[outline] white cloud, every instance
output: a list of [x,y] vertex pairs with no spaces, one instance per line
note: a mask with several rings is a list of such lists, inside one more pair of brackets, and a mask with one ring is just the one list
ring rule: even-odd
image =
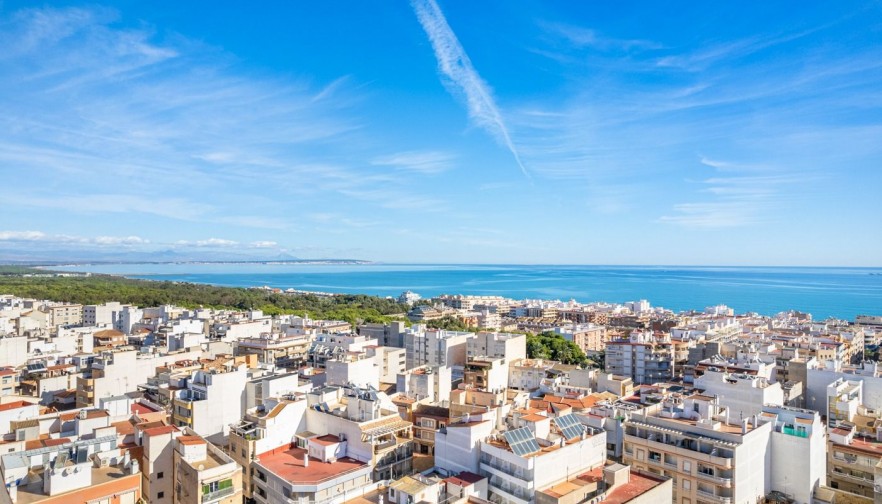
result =
[[238,245],[238,241],[224,239],[214,238],[208,238],[210,239],[197,241],[196,244],[198,246],[216,246],[225,247]]
[[39,231],[0,231],[0,241],[13,242],[39,242],[47,244],[66,245],[101,246],[122,246],[145,245],[150,243],[150,241],[138,236],[107,236],[87,237],[64,234],[49,234]]
[[250,243],[251,248],[273,248],[278,246],[278,243],[274,241],[255,241]]
[[149,240],[136,236],[115,237],[111,236],[101,236],[94,238],[94,243],[102,245],[142,245],[150,243]]
[[46,234],[38,231],[0,231],[0,241],[39,241],[44,239],[48,236]]
[[413,0],[412,4],[419,20],[433,47],[440,71],[450,82],[449,88],[464,96],[470,118],[477,124],[495,136],[511,153],[524,176],[529,175],[512,140],[508,129],[487,85],[478,74],[456,36],[450,27],[435,0]]

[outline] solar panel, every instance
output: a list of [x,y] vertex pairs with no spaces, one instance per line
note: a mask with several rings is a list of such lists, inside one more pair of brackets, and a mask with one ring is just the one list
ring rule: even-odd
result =
[[579,425],[581,423],[575,415],[571,414],[566,414],[568,415],[563,415],[556,418],[555,422],[558,427],[563,428],[575,425]]
[[580,437],[584,433],[585,428],[576,416],[571,414],[556,417],[555,422],[561,432],[563,437],[568,440],[576,437]]
[[504,433],[505,438],[513,452],[517,455],[524,456],[539,451],[539,446],[532,432],[527,428],[521,428],[519,429],[511,430]]

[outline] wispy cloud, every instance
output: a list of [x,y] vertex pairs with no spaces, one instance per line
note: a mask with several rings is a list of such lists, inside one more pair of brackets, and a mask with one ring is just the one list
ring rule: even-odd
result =
[[493,98],[489,87],[474,68],[468,56],[440,9],[435,0],[413,0],[412,4],[419,20],[433,47],[440,71],[449,81],[448,88],[464,97],[470,118],[478,125],[488,131],[510,151],[522,173],[529,178],[528,172],[521,160],[520,155],[512,139],[507,126]]
[[763,174],[757,174],[756,167],[746,163],[718,161],[711,161],[706,158],[701,158],[701,164],[712,167],[722,175],[712,176],[700,181],[697,196],[705,196],[704,201],[681,203],[673,205],[673,213],[659,218],[660,222],[698,228],[720,228],[737,227],[767,223],[773,223],[779,220],[778,211],[789,198],[787,194],[796,186],[802,186],[818,176],[813,174],[803,173],[790,173],[777,167],[763,167]]
[[606,36],[593,29],[557,22],[539,21],[539,26],[552,35],[563,38],[570,44],[578,48],[589,48],[604,51],[616,50],[622,51],[662,49],[663,45],[654,41],[642,39],[623,39]]
[[424,174],[438,174],[446,171],[452,168],[453,155],[441,152],[433,151],[424,152],[420,151],[406,151],[376,158],[371,161],[371,165],[382,166],[387,166],[402,170]]

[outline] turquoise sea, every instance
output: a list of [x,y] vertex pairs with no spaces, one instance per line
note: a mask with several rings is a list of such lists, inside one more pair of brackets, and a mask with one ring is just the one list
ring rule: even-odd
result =
[[852,320],[858,314],[882,315],[882,268],[714,267],[648,266],[434,265],[378,264],[274,264],[187,263],[183,264],[121,264],[68,266],[68,270],[115,274],[144,279],[179,281],[241,287],[263,286],[338,293],[360,293],[383,296],[396,296],[408,289],[426,297],[443,294],[499,295],[519,299],[575,299],[582,302],[603,301],[618,303],[647,298],[653,306],[662,306],[676,311],[698,309],[717,304],[727,304],[738,313],[753,312],[770,315],[789,309],[809,312],[817,319],[835,317]]

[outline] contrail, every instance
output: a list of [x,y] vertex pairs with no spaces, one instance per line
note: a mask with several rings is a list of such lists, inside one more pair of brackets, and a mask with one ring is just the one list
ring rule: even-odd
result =
[[446,20],[435,0],[412,0],[413,8],[433,47],[440,71],[449,81],[446,86],[453,92],[464,94],[469,116],[475,123],[489,132],[510,151],[523,174],[529,179],[529,175],[510,136],[507,128],[486,84],[477,73],[467,55]]

